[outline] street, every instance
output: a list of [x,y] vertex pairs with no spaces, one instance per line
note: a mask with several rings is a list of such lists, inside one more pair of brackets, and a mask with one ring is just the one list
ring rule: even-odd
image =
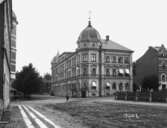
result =
[[[145,128],[154,126],[157,128],[166,126],[166,117],[165,115],[167,111],[167,104],[155,103],[134,102],[128,101],[117,101],[110,97],[105,97],[83,98],[71,98],[67,103],[65,97],[38,96],[37,96],[33,96],[33,99],[29,100],[20,101],[16,101],[11,103],[11,119],[9,123],[3,128],[63,128],[90,128],[94,127],[97,128],[101,128],[123,127],[121,126],[128,127],[141,127]],[[157,119],[161,118],[161,120]]]

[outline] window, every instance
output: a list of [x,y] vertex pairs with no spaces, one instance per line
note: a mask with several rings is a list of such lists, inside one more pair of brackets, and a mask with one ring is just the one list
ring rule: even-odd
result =
[[88,54],[83,54],[82,57],[83,61],[88,61]]
[[72,68],[72,76],[75,76],[76,74],[76,68]]
[[128,91],[129,91],[129,87],[130,89],[129,84],[130,83],[126,83],[125,86],[125,90]]
[[91,74],[95,76],[96,74],[96,68],[92,68],[92,70]]
[[129,61],[129,57],[124,57],[124,62],[125,64],[129,64],[130,60]]
[[91,54],[91,60],[92,62],[96,62],[96,54]]
[[108,81],[106,84],[106,89],[109,90],[110,88],[110,83]]
[[110,61],[110,57],[108,56],[106,56],[106,63],[109,63]]
[[88,72],[87,68],[83,68],[83,75],[87,75],[88,73]]
[[114,72],[112,73],[114,77],[115,75],[116,77],[116,69],[111,70]]
[[125,69],[125,76],[129,76],[130,74],[130,73],[129,69]]
[[119,91],[123,91],[123,84],[121,82],[119,85]]
[[15,52],[11,52],[11,58],[12,60],[16,60],[16,53]]
[[112,58],[112,62],[115,63],[116,63],[116,56],[113,56]]
[[121,76],[125,75],[124,74],[124,70],[122,69],[117,70],[119,71],[118,75]]
[[106,68],[106,76],[109,76],[110,74],[110,69],[108,68]]
[[116,90],[116,85],[115,81],[112,85],[112,89],[115,90]]
[[93,80],[91,88],[94,89],[96,89],[97,84],[95,80],[94,82]]
[[123,63],[123,57],[118,57],[118,63]]
[[166,67],[165,62],[163,62],[162,67],[164,70]]
[[164,83],[166,80],[166,75],[164,74],[162,76],[161,74],[161,79]]
[[77,75],[80,75],[80,67],[77,66],[76,68],[77,72]]

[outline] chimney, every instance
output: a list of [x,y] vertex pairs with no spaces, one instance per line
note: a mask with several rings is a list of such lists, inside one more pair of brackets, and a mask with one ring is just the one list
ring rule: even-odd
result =
[[109,35],[106,35],[106,41],[109,41]]

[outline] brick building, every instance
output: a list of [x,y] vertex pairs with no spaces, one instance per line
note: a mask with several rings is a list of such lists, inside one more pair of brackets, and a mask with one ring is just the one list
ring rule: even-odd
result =
[[135,67],[135,83],[139,86],[143,85],[142,84],[143,79],[146,77],[154,75],[158,77],[159,83],[159,90],[167,88],[167,50],[164,45],[162,45],[158,47],[149,47],[148,49],[143,56],[139,58],[136,62]]
[[55,95],[62,96],[69,95],[75,97],[103,96],[107,96],[111,95],[116,91],[132,91],[132,83],[133,79],[132,70],[132,55],[133,51],[109,39],[109,36],[106,36],[106,39],[102,39],[98,31],[91,25],[91,21],[89,21],[88,25],[80,34],[77,41],[78,48],[73,52],[65,52],[60,55],[58,54],[54,57],[51,63],[52,69],[52,90]]

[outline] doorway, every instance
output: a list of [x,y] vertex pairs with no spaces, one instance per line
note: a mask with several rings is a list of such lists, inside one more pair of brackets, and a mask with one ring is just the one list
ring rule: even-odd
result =
[[82,98],[86,98],[86,90],[82,90],[81,92],[81,96]]

